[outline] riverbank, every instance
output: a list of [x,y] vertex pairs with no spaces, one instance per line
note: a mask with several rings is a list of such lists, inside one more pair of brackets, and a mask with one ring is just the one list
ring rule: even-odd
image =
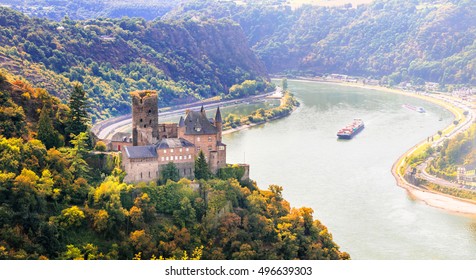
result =
[[[407,182],[400,173],[399,170],[402,165],[409,156],[416,151],[423,145],[427,143],[426,141],[421,141],[402,155],[393,165],[391,170],[393,175],[396,180],[398,186],[406,189],[411,196],[421,201],[430,206],[451,212],[461,214],[472,215],[476,215],[476,202],[452,196],[439,192],[420,188]],[[426,95],[416,93],[408,92],[398,89],[379,86],[345,82],[317,80],[304,78],[293,80],[337,85],[353,87],[381,91],[421,99],[432,103],[444,108],[452,113],[456,120],[464,120],[463,110],[445,101]],[[445,128],[441,137],[437,134],[435,134],[435,140],[440,140],[442,136],[446,135],[454,136],[458,132],[464,131],[464,129],[459,131],[458,127],[452,124]],[[460,122],[459,127],[464,127],[469,120],[464,123]],[[474,119],[474,112],[471,118]]]
[[[246,121],[248,123],[236,126],[237,127],[224,129],[223,133],[224,135],[247,129],[255,126],[262,125],[269,122],[286,117],[296,110],[299,105],[299,103],[291,93],[286,91],[283,95],[282,93],[279,99],[281,103],[278,107],[266,110],[263,111],[264,115],[257,116],[263,121],[254,122]],[[242,117],[242,119],[256,118],[259,110],[258,110],[247,116]],[[281,111],[281,113],[276,114],[272,117],[265,116],[274,112],[278,112]],[[278,99],[276,96],[273,98]]]

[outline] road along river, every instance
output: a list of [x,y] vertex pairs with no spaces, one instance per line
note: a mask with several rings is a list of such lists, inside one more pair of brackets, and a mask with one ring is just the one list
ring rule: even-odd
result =
[[[284,196],[294,207],[307,206],[314,208],[316,218],[322,221],[329,229],[342,250],[349,252],[353,259],[476,259],[476,218],[452,213],[431,207],[413,197],[405,190],[398,187],[391,173],[392,164],[413,145],[449,125],[453,120],[452,114],[438,106],[419,99],[373,90],[301,81],[289,81],[289,87],[301,102],[301,107],[289,117],[246,130],[224,136],[224,141],[228,146],[228,162],[245,162],[251,164],[251,177],[256,180],[261,188],[265,188],[270,184],[284,185]],[[367,127],[351,141],[337,141],[336,131],[351,122],[353,118],[362,118]],[[423,114],[404,108],[403,103],[424,107],[427,112]]]

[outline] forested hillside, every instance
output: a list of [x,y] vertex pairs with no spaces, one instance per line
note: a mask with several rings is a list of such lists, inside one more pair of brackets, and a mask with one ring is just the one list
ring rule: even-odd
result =
[[303,6],[294,10],[276,0],[274,4],[259,5],[255,4],[242,5],[231,2],[201,1],[185,4],[168,13],[164,18],[187,18],[198,17],[231,18],[240,24],[247,36],[252,48],[265,63],[270,72],[307,73],[311,74],[340,73],[360,76],[380,78],[385,77],[384,82],[395,84],[405,80],[420,83],[427,81],[442,83],[476,84],[476,4],[469,0],[413,0],[409,1],[387,0],[377,0],[370,5],[332,7]]
[[90,109],[93,114],[93,120],[126,113],[130,110],[129,92],[138,89],[158,89],[160,106],[193,101],[198,99],[227,94],[230,87],[246,80],[257,80],[261,91],[266,88],[268,79],[266,69],[249,48],[244,34],[238,25],[226,20],[184,20],[166,23],[159,21],[148,22],[142,19],[100,19],[84,21],[75,21],[67,19],[59,22],[27,17],[22,14],[6,8],[0,8],[0,67],[25,77],[36,86],[45,88],[51,93],[63,99],[67,98],[67,93],[72,87],[72,82],[77,81],[82,83],[90,98]]
[[30,16],[43,17],[55,20],[60,21],[66,16],[74,20],[88,19],[101,17],[106,18],[119,18],[124,16],[133,17],[141,17],[147,20],[152,20],[163,15],[179,4],[191,0],[136,0],[132,1],[120,0],[103,0],[99,1],[95,0],[56,1],[46,0],[0,0],[0,4],[6,5],[25,13]]
[[[406,81],[418,84],[428,81],[444,84],[476,84],[476,18],[476,4],[470,0],[377,0],[368,5],[346,5],[338,7],[327,7],[289,4],[289,1],[272,0],[264,1],[173,1],[166,10],[155,7],[160,0],[145,4],[140,0],[132,0],[127,2],[128,8],[124,14],[109,13],[108,16],[134,16],[150,18],[150,11],[165,11],[161,13],[162,19],[197,19],[224,18],[231,19],[240,24],[245,33],[251,47],[264,62],[271,73],[314,74],[338,73],[377,78],[391,85]],[[37,10],[15,0],[10,0],[21,10],[33,12]],[[88,7],[88,0],[84,0],[71,10],[81,11]],[[122,5],[105,2],[106,10]],[[96,13],[82,13],[90,17],[97,17]],[[43,13],[36,15],[57,18]],[[144,7],[151,7],[145,12]]]
[[[128,184],[123,182],[124,174],[119,167],[120,160],[117,155],[105,153],[98,141],[94,151],[88,146],[87,115],[79,122],[84,125],[75,125],[74,111],[82,111],[86,106],[84,95],[72,93],[68,105],[62,104],[43,89],[35,88],[7,73],[1,73],[0,81],[0,259],[158,259],[162,258],[183,259],[349,259],[349,254],[340,251],[326,227],[313,218],[313,209],[307,208],[293,209],[282,196],[282,187],[272,185],[268,190],[260,190],[252,180],[240,181],[244,172],[239,166],[229,166],[221,170],[216,177],[210,175],[206,162],[199,174],[204,174],[193,183],[186,179],[178,180],[178,171],[172,162],[168,166],[169,173],[164,171],[159,182]],[[75,84],[74,93],[81,93],[82,89]],[[66,136],[62,131],[72,131],[76,133]]]

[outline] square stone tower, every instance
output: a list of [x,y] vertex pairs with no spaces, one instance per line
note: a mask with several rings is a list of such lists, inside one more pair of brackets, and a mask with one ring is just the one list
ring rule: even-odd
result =
[[157,142],[159,136],[158,125],[158,96],[156,91],[148,90],[144,90],[140,91],[135,91],[130,93],[132,100],[132,132],[133,146],[142,146],[154,144]]

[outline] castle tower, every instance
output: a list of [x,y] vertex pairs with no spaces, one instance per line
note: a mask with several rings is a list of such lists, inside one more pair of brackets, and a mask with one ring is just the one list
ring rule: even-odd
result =
[[158,129],[158,96],[156,91],[146,90],[141,91],[135,91],[130,93],[132,100],[132,130],[133,146],[141,146],[154,144],[157,142],[159,134]]
[[185,122],[183,116],[181,116],[180,119],[178,126],[178,138],[184,138],[186,128],[185,126]]
[[217,141],[220,142],[222,141],[222,119],[220,109],[218,106],[215,117],[215,126],[217,129]]

